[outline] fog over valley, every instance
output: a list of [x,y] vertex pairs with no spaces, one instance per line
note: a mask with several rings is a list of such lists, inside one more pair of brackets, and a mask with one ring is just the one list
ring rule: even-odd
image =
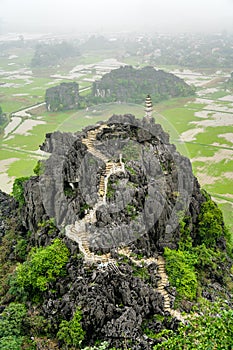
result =
[[132,31],[175,32],[193,32],[207,31],[205,32],[229,31],[233,31],[233,0],[202,0],[191,1],[179,0],[175,1],[169,0],[160,1],[156,0],[130,0],[126,1],[122,0],[111,0],[113,1],[101,0],[96,1],[92,0],[81,1],[71,0],[64,1],[48,0],[35,1],[25,0],[18,1],[16,0],[0,0],[0,29],[1,33],[9,31],[55,32],[70,32],[74,33],[85,32]]

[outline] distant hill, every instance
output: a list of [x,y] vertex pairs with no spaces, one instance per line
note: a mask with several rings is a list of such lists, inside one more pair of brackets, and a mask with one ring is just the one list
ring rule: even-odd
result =
[[0,131],[4,126],[4,125],[6,122],[7,121],[6,114],[3,113],[2,108],[0,105]]
[[147,67],[140,69],[136,69],[131,66],[126,66],[111,71],[103,76],[100,81],[94,82],[92,86],[92,93],[84,97],[79,95],[79,91],[78,84],[74,82],[66,83],[62,83],[58,86],[47,89],[45,98],[47,110],[54,111],[82,108],[94,104],[119,101],[121,102],[143,104],[148,94],[151,96],[153,103],[155,103],[175,97],[183,97],[193,95],[195,92],[195,88],[190,86],[181,79],[173,74],[165,72],[161,70],[157,70],[152,67]]
[[92,98],[98,102],[111,102],[116,101],[138,103],[143,103],[148,93],[150,94],[154,103],[171,98],[191,95],[195,93],[195,89],[187,84],[181,79],[174,75],[161,70],[157,70],[150,66],[140,69],[135,69],[131,66],[127,66],[114,70],[103,76],[101,80],[93,83]]
[[231,89],[229,90],[233,90],[233,72],[232,72],[230,77],[225,84],[226,88]]
[[79,99],[80,101],[79,92],[79,85],[75,82],[72,82],[68,83],[62,83],[58,86],[55,86],[48,89],[47,88],[45,97],[46,107],[49,112],[50,111],[55,112],[65,110],[73,109],[77,109],[79,105]]
[[31,64],[32,67],[44,67],[53,66],[59,63],[63,60],[67,58],[72,57],[79,56],[80,54],[78,49],[72,45],[64,41],[65,42],[49,44],[43,43],[39,44],[36,48],[35,53],[32,59]]

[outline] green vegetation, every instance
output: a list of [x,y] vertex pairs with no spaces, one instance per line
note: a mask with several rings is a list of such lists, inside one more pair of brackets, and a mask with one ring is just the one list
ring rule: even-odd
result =
[[192,301],[196,298],[197,290],[197,277],[195,271],[194,265],[197,261],[196,256],[185,251],[177,250],[179,251],[168,249],[170,248],[165,248],[164,253],[165,258],[166,262],[166,270],[168,274],[171,285],[175,287],[178,294],[178,299],[185,298]]
[[134,220],[135,220],[137,216],[137,211],[135,207],[131,204],[127,204],[125,210],[126,208],[127,213],[133,221]]
[[223,308],[217,305],[207,305],[202,311],[203,315],[192,315],[188,320],[187,324],[181,324],[176,333],[168,330],[163,331],[156,336],[162,340],[163,340],[161,344],[154,346],[153,350],[170,350],[185,349],[190,350],[197,349],[201,350],[232,349],[233,329],[233,311],[229,309],[227,305]]
[[79,85],[75,82],[68,82],[70,83],[65,82],[67,83],[62,83],[58,86],[55,86],[50,88],[46,90],[45,100],[49,110],[53,112],[61,111],[65,110],[74,109],[80,107],[79,100],[80,100],[79,93]]
[[73,346],[76,348],[80,348],[80,346],[85,337],[85,331],[83,330],[81,325],[82,313],[80,308],[78,308],[75,312],[73,318],[69,321],[64,320],[60,323],[59,330],[57,334],[57,338],[66,344],[68,347]]
[[72,45],[66,42],[61,42],[63,43],[58,43],[50,44],[42,43],[37,45],[35,53],[33,59],[32,57],[31,66],[34,67],[45,67],[57,65],[60,61],[69,57],[74,57],[79,55],[79,50]]
[[[135,141],[131,140],[127,143],[128,144],[124,146],[122,150],[122,154],[125,161],[136,160],[138,160],[141,154],[141,146]],[[133,172],[133,169],[132,170]]]
[[112,179],[109,179],[107,189],[106,197],[110,199],[111,198],[113,197],[116,191],[115,187],[114,189],[114,183],[110,180]]
[[45,165],[44,165],[43,161],[39,160],[33,170],[34,174],[38,176],[39,176],[43,174],[45,169]]
[[201,205],[201,211],[198,218],[199,223],[198,224],[198,236],[200,244],[204,243],[207,246],[211,248],[215,247],[217,242],[220,237],[227,237],[227,232],[224,224],[222,212],[212,200],[208,200]]
[[[179,265],[188,291],[196,277],[197,283],[196,293],[188,293],[187,298],[201,297],[201,284],[205,282],[204,290],[214,276],[231,290],[233,281],[224,273],[222,268],[226,254],[220,250],[213,237],[221,243],[221,236],[229,238],[226,230],[222,223],[222,217],[214,205],[207,200],[198,218],[199,224],[197,235],[198,239],[198,245],[194,246],[189,230],[189,220],[185,218],[180,228],[182,238],[178,251],[169,251],[171,261],[173,256],[175,274],[179,275]],[[99,105],[85,110],[53,113],[43,111],[32,117],[32,119],[42,115],[42,119],[47,124],[34,127],[28,136],[24,135],[11,134],[11,139],[1,141],[1,152],[0,159],[18,158],[7,170],[8,175],[20,177],[31,175],[34,166],[38,159],[38,155],[34,152],[43,141],[45,133],[58,130],[74,132],[89,124],[109,118],[113,113],[117,114],[132,113],[139,117],[144,115],[142,104],[145,100],[141,100],[140,105],[111,103]],[[112,57],[113,52],[107,51],[111,44],[106,40],[102,40],[103,47],[101,53],[97,39],[94,55],[91,51],[80,57],[62,58],[62,65],[48,69],[41,66],[34,67],[31,82],[27,84],[25,79],[8,79],[7,72],[22,68],[29,67],[34,51],[26,47],[13,49],[0,59],[1,68],[6,71],[6,76],[2,78],[2,83],[13,83],[7,88],[2,88],[1,103],[2,110],[8,114],[43,100],[45,91],[48,87],[58,84],[58,80],[50,76],[54,74],[68,74],[70,69],[79,64],[95,63],[107,57]],[[232,143],[219,135],[228,132],[228,126],[214,127],[207,127],[203,133],[199,133],[196,137],[196,141],[183,144],[179,143],[178,139],[181,133],[194,128],[190,122],[201,120],[193,114],[203,109],[206,105],[195,103],[186,104],[190,99],[179,98],[165,101],[156,105],[156,110],[165,116],[154,114],[157,123],[161,123],[170,134],[172,141],[176,143],[178,150],[192,158],[204,156],[210,158],[224,145],[232,149]],[[207,308],[203,316],[195,317],[177,333],[159,334],[165,341],[158,349],[230,349],[232,336],[232,313],[227,310]],[[19,236],[10,232],[1,238],[0,253],[0,294],[2,298],[2,305],[8,304],[9,298],[4,296],[8,289],[6,277],[14,271],[16,262],[30,266],[33,255],[37,248],[32,251],[27,258],[30,247],[29,235]],[[199,65],[215,63],[216,67],[228,65],[229,60],[220,58],[228,55],[230,45],[225,45],[225,49],[219,45],[220,49],[217,54],[207,54],[212,51],[206,45],[200,46],[201,55],[196,56],[187,52],[185,46],[182,57],[175,54],[174,46],[175,40],[164,39],[161,56],[147,58],[153,64],[163,60],[163,64],[169,63],[189,65]],[[232,195],[232,181],[222,176],[225,172],[232,172],[232,163],[227,157],[223,160],[204,168],[206,164],[198,161],[194,163],[194,172],[221,177],[214,184],[204,185],[222,201],[226,199],[225,203],[220,203],[228,222],[232,224],[232,200],[228,194]],[[145,39],[142,43],[127,43],[127,57],[122,54],[122,61],[140,66],[144,66],[143,50],[150,48]],[[28,347],[23,343],[22,335],[26,325],[19,327],[20,321],[14,320],[14,329],[21,329],[19,334],[10,333],[0,339],[0,349],[17,350]],[[39,316],[30,315],[30,336],[37,336],[46,323],[39,322]],[[148,270],[144,267],[140,268],[134,267],[133,274],[145,280],[149,278]],[[54,221],[41,223],[38,229],[54,234]],[[0,328],[4,324],[4,330],[9,328],[6,319],[10,322],[5,313],[9,314],[8,306],[0,316]],[[207,98],[216,99],[225,96],[229,92],[221,90],[206,95]],[[61,337],[65,347],[72,347],[72,343],[67,345],[64,339],[71,339],[65,323]],[[90,86],[89,82],[81,81],[85,77],[91,78],[97,72],[93,72],[77,80],[80,87]],[[34,289],[30,286],[22,288],[13,283],[11,289],[32,289],[35,295],[40,292],[40,286]],[[109,344],[103,343],[86,349],[86,350],[107,349]],[[23,183],[16,186],[16,195],[24,202],[22,195]],[[19,55],[14,61],[15,65],[9,65],[8,53]],[[50,54],[46,58],[49,64],[57,64]],[[43,170],[39,164],[35,168],[35,174],[40,175]],[[131,175],[135,175],[135,170],[132,166],[127,169]],[[35,275],[37,270],[32,267],[26,271]],[[180,294],[183,299],[182,288],[177,280],[173,284],[181,288]],[[84,91],[83,97],[88,98],[89,91]],[[152,48],[159,47],[155,40],[152,44]],[[74,334],[73,339],[78,341],[79,334]],[[221,147],[211,146],[215,142],[219,143]],[[71,319],[68,323],[68,328],[73,327]],[[12,96],[24,92],[26,96]],[[51,274],[52,280],[56,279],[58,275]],[[166,69],[181,68],[173,65]],[[186,278],[189,272],[194,279]],[[50,333],[44,329],[45,338]],[[139,48],[143,55],[136,55]],[[38,257],[38,271],[41,264]],[[125,80],[122,86],[127,89]],[[82,324],[80,318],[77,328]],[[162,91],[163,97],[167,91]],[[36,278],[32,282],[36,285]],[[96,102],[94,98],[90,103]],[[128,207],[129,212],[133,209]],[[133,150],[131,156],[135,155]],[[203,167],[202,171],[197,169]]]
[[24,304],[16,303],[10,303],[0,315],[0,348],[6,350],[19,350],[23,348],[21,346],[23,342],[22,332],[23,330],[22,325],[27,312],[26,308]]
[[27,256],[27,249],[28,243],[26,239],[22,238],[18,240],[16,245],[15,248],[15,252],[16,258],[20,261],[25,261]]
[[131,266],[133,267],[133,275],[136,276],[144,281],[148,282],[150,279],[150,275],[146,267],[141,267],[140,265],[140,267],[136,265]]
[[107,341],[106,341],[104,342],[103,342],[98,345],[96,345],[92,347],[86,347],[82,349],[85,350],[108,350],[106,349],[113,350],[119,350],[115,348],[113,348],[109,349],[109,345]]
[[40,223],[38,223],[38,228],[46,228],[48,234],[52,235],[57,229],[56,225],[55,224],[55,220],[54,218],[50,218],[50,219],[45,220]]
[[143,104],[148,93],[150,94],[154,103],[174,97],[181,96],[188,96],[194,94],[194,89],[188,85],[182,80],[174,75],[160,70],[156,70],[152,67],[146,67],[139,70],[134,69],[132,66],[127,66],[114,70],[103,76],[101,80],[98,82],[93,83],[92,102],[97,103],[121,101]]
[[12,287],[10,292],[15,293],[15,288],[21,293],[25,293],[29,296],[31,295],[34,297],[38,292],[42,292],[48,289],[48,283],[55,281],[57,277],[65,275],[65,266],[68,261],[69,255],[68,249],[65,245],[60,239],[56,238],[51,245],[44,248],[32,248],[28,256],[27,260],[23,263],[18,265],[15,276],[11,283]]
[[228,252],[231,256],[232,252],[232,241],[229,233],[224,224],[222,213],[221,211],[206,192],[202,191],[206,198],[206,202],[202,204],[200,213],[198,217],[197,230],[197,235],[194,243],[191,237],[189,228],[190,222],[190,218],[186,217],[180,221],[180,231],[181,235],[178,250],[172,250],[166,247],[164,251],[164,255],[166,262],[166,269],[171,285],[176,287],[177,296],[178,303],[184,299],[191,301],[196,300],[199,293],[198,291],[205,282],[211,275],[220,278],[227,279],[227,276],[220,273],[219,266],[225,263],[225,254],[221,249],[218,244],[220,240],[226,240]]
[[16,179],[13,185],[13,189],[12,193],[14,197],[18,202],[21,207],[25,204],[24,192],[24,183],[30,178],[28,177],[21,177]]

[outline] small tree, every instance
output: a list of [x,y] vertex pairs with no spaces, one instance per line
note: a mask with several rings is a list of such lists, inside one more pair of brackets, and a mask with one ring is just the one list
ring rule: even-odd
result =
[[57,238],[53,242],[52,244],[44,248],[43,247],[32,249],[28,256],[28,259],[23,264],[19,264],[16,271],[15,282],[15,286],[16,284],[18,289],[29,293],[32,289],[35,295],[37,291],[42,292],[48,289],[48,283],[55,281],[57,277],[61,276],[65,274],[65,266],[68,261],[69,257],[69,251],[65,244],[61,240]]
[[64,342],[68,347],[70,346],[74,346],[79,348],[85,336],[85,331],[83,330],[81,325],[82,313],[80,308],[78,308],[75,312],[73,318],[69,321],[64,320],[60,323],[59,330],[57,334],[58,339]]
[[25,204],[24,191],[24,183],[30,178],[28,177],[20,177],[22,178],[18,178],[14,181],[12,194],[17,201],[18,201],[20,206],[23,206]]
[[2,313],[0,319],[0,338],[12,336],[16,336],[20,335],[22,326],[23,319],[25,318],[26,314],[26,308],[24,304],[18,303],[10,303],[5,309]]
[[164,254],[166,262],[166,270],[168,274],[171,285],[175,287],[177,291],[179,298],[187,298],[188,300],[192,300],[196,298],[197,288],[197,277],[195,272],[195,268],[194,266],[197,261],[197,259],[195,255],[185,251],[177,250],[172,250],[166,247],[164,251]]
[[199,221],[198,226],[198,236],[199,234],[200,243],[204,243],[207,247],[212,247],[216,246],[216,241],[218,238],[226,236],[226,230],[224,224],[222,212],[212,200],[208,200],[202,204],[201,211],[198,217]]

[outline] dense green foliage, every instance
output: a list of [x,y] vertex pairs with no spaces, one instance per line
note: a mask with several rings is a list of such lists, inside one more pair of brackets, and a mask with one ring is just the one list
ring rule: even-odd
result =
[[0,338],[0,349],[3,350],[21,350],[22,348],[23,338],[21,337],[12,336],[8,336],[6,337]]
[[53,66],[57,64],[63,60],[69,57],[74,57],[79,55],[79,50],[72,45],[68,43],[63,41],[64,42],[50,44],[42,43],[37,45],[34,56],[32,59],[31,64],[32,67],[44,67]]
[[12,193],[15,199],[19,202],[19,203],[21,207],[24,203],[25,205],[24,190],[24,186],[23,186],[25,182],[30,178],[28,177],[20,177],[22,178],[18,178],[14,181]]
[[2,313],[1,315],[0,322],[0,337],[15,336],[19,335],[21,332],[22,322],[24,318],[26,315],[26,309],[24,305],[19,303],[10,303],[5,309]]
[[169,276],[169,279],[172,286],[176,287],[177,292],[179,297],[182,298],[184,297],[190,300],[195,299],[197,291],[197,277],[195,271],[194,265],[197,261],[196,256],[185,251],[177,250],[179,251],[168,249],[170,248],[165,248],[164,254],[166,261],[166,270]]
[[23,337],[21,336],[22,332],[22,324],[27,312],[26,308],[23,304],[17,303],[10,303],[5,309],[0,316],[0,349],[10,350],[20,350],[23,341]]
[[[207,193],[204,193],[206,200],[202,205],[198,218],[197,233],[195,240],[191,238],[189,226],[190,224],[190,218],[188,217],[183,218],[180,222],[180,231],[181,235],[179,245],[179,249],[173,250],[165,247],[164,254],[166,262],[166,269],[171,285],[176,287],[178,302],[185,298],[191,302],[197,298],[198,288],[202,286],[204,281],[214,276],[219,280],[221,279],[225,279],[227,284],[227,278],[218,267],[225,263],[226,255],[220,248],[224,246],[224,242],[229,242],[228,232],[224,224],[222,213],[215,203],[211,199]],[[218,240],[222,241],[219,248],[218,244]],[[229,283],[229,288],[231,288]]]
[[63,320],[60,324],[58,333],[57,334],[57,338],[65,343],[66,345],[71,346],[80,347],[81,344],[84,339],[85,335],[85,331],[83,330],[81,325],[82,313],[80,309],[77,309],[73,317],[70,321]]
[[208,247],[212,247],[216,246],[217,240],[221,237],[225,237],[227,233],[224,224],[222,212],[212,200],[209,200],[202,204],[202,205],[200,214],[198,218],[199,222],[198,227],[198,234],[200,242],[199,241],[200,244],[205,243]]
[[161,70],[156,70],[152,67],[147,67],[137,70],[130,66],[126,66],[115,70],[103,76],[100,81],[93,83],[93,102],[96,98],[96,102],[109,102],[122,101],[120,102],[144,103],[146,97],[149,93],[154,103],[174,97],[182,96],[186,96],[194,94],[194,88],[185,83],[183,80],[170,73],[167,73]]
[[[55,239],[52,244],[43,248],[33,248],[28,256],[27,261],[21,264],[19,264],[16,270],[15,280],[13,284],[14,287],[23,291],[27,293],[32,292],[36,293],[37,291],[43,292],[48,288],[48,284],[56,279],[56,278],[65,274],[65,266],[67,262],[69,257],[69,253],[68,249],[64,243],[59,239]],[[12,292],[14,290],[12,287]]]
[[45,166],[43,161],[39,160],[33,170],[34,174],[38,176],[42,175],[44,172],[44,170]]
[[153,349],[156,350],[177,350],[181,349],[192,350],[196,349],[201,350],[214,350],[216,349],[221,350],[232,349],[233,343],[233,310],[224,310],[217,306],[208,306],[205,310],[203,315],[191,315],[186,324],[181,324],[176,334],[175,332],[165,330],[158,335],[164,340],[161,344],[156,345]]

